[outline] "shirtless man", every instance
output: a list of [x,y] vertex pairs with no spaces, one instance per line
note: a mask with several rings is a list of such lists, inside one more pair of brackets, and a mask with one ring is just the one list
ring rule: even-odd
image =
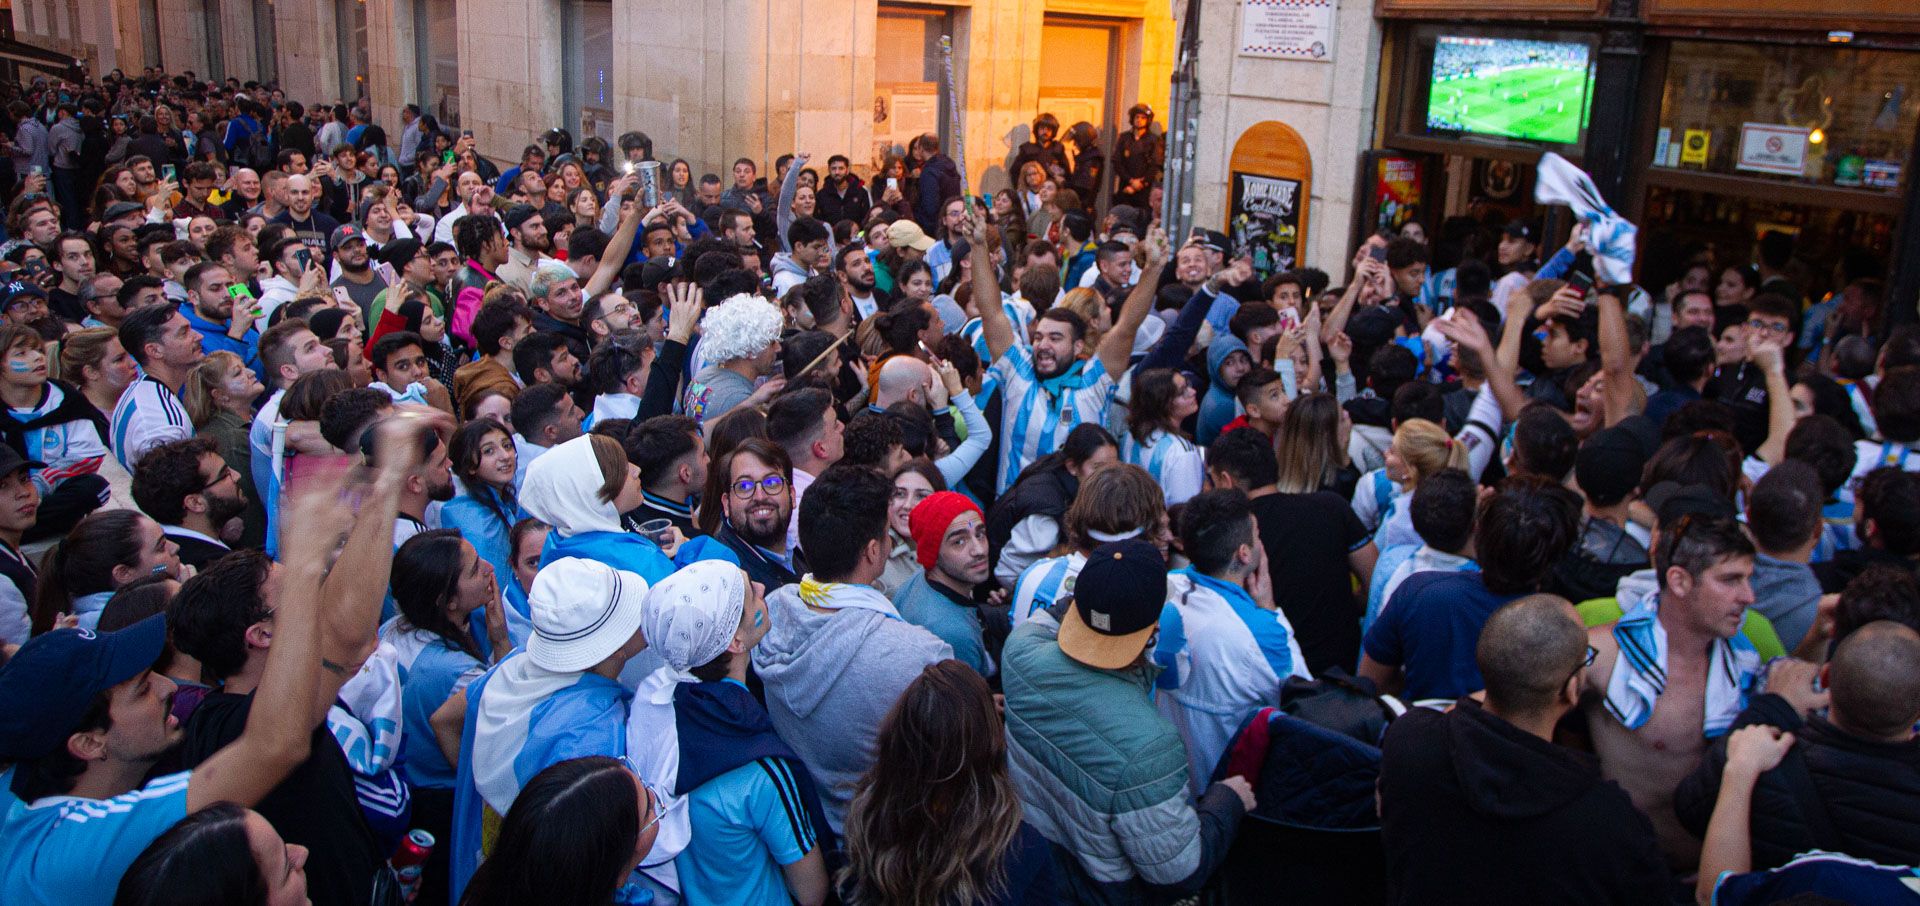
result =
[[[1620,784],[1653,823],[1663,851],[1676,873],[1691,872],[1698,864],[1702,843],[1681,827],[1672,807],[1675,788],[1700,761],[1712,738],[1725,733],[1744,704],[1761,660],[1740,632],[1746,609],[1755,600],[1750,585],[1755,551],[1744,529],[1733,518],[1696,512],[1680,513],[1667,506],[1653,544],[1658,589],[1645,598],[1620,600],[1625,612],[1619,622],[1589,629],[1589,642],[1597,652],[1583,690],[1583,705],[1604,776]],[[1805,664],[1790,662],[1777,665],[1770,675],[1771,686],[1803,710],[1818,705]],[[1656,648],[1656,628],[1665,632],[1665,649]]]

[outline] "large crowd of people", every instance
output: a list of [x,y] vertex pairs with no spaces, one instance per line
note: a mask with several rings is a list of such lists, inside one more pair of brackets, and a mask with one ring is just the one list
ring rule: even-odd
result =
[[[0,265],[0,737],[0,901],[22,904],[927,904],[1272,902],[1286,890],[1346,890],[1325,902],[1463,903],[1894,902],[1912,900],[1920,825],[1920,331],[1856,253],[1825,295],[1810,293],[1786,235],[1762,237],[1754,264],[1691,248],[1675,273],[1596,281],[1620,262],[1581,222],[1556,246],[1537,220],[1447,222],[1366,237],[1348,260],[1262,275],[1212,229],[1172,238],[1159,227],[1161,140],[1142,105],[1112,145],[1044,114],[1009,162],[1015,187],[969,199],[937,136],[921,136],[864,182],[846,156],[737,160],[726,178],[655,157],[644,133],[578,142],[556,128],[504,167],[411,106],[388,134],[362,104],[307,107],[268,86],[154,72],[13,87],[0,184],[9,199]],[[1329,837],[1341,858],[1302,857]]]

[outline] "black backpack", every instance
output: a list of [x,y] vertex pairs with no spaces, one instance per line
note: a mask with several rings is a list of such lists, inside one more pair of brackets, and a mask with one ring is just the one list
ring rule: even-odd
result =
[[269,137],[264,126],[256,124],[254,128],[235,150],[235,156],[238,162],[245,166],[263,172],[273,168],[275,164],[274,154]]

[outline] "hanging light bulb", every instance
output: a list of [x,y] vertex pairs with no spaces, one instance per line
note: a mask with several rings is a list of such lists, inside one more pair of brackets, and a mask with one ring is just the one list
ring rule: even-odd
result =
[[1824,143],[1826,137],[1823,129],[1815,127],[1808,136],[1808,143],[1816,145]]

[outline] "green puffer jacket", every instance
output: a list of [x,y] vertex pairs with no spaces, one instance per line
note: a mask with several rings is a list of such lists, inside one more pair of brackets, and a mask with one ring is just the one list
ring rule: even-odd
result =
[[1063,882],[1074,903],[1168,903],[1200,889],[1224,859],[1244,810],[1237,795],[1216,783],[1196,802],[1189,799],[1186,751],[1175,727],[1158,713],[1150,696],[1156,668],[1146,665],[1107,671],[1083,665],[1061,652],[1054,628],[1029,620],[1011,633],[1001,663],[1011,773],[1028,821],[1055,845]]

